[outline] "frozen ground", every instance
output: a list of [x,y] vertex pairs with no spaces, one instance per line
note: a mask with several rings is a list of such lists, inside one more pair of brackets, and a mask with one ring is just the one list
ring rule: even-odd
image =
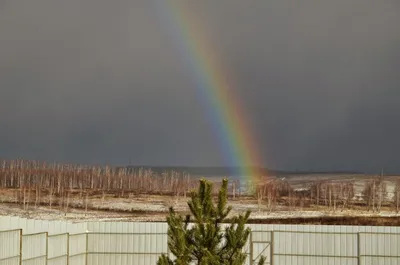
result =
[[[157,197],[153,202],[149,197],[146,201],[128,200],[120,199],[106,200],[103,204],[101,200],[93,201],[90,208],[86,212],[84,209],[70,208],[67,211],[61,210],[57,207],[36,207],[32,206],[25,210],[16,204],[4,203],[0,203],[0,215],[5,215],[20,216],[34,219],[51,220],[67,220],[76,222],[83,221],[165,221],[168,210],[169,204]],[[384,210],[379,213],[374,213],[361,210],[341,210],[339,209],[334,212],[326,209],[317,210],[313,209],[298,209],[291,211],[278,208],[270,213],[264,206],[259,210],[258,206],[255,202],[247,201],[234,201],[229,204],[233,206],[232,214],[243,213],[248,209],[252,211],[251,219],[280,219],[285,218],[289,219],[304,218],[327,217],[355,217],[376,216],[389,217],[400,216],[392,211]],[[178,212],[186,213],[187,209],[185,200],[181,199],[171,203]]]

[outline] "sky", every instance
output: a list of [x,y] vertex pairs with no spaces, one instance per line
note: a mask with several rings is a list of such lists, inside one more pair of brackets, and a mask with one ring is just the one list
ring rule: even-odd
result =
[[[73,0],[65,1],[43,0],[1,0],[0,6],[0,159],[20,158],[86,164],[185,166],[224,166],[224,156],[196,90],[196,83],[179,46],[180,40],[171,34],[173,25],[164,20],[168,10],[157,0]],[[276,169],[296,170],[344,170],[400,172],[399,154],[400,142],[400,2],[396,0],[340,0],[332,1],[310,0],[248,0],[201,0],[176,0],[186,8],[200,23],[218,58],[234,85],[232,91],[241,101],[264,167]]]

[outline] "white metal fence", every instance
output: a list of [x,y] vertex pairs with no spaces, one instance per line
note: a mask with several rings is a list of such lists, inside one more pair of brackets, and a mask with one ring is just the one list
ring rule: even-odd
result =
[[46,232],[50,235],[54,234],[71,233],[69,234],[85,233],[87,229],[87,223],[83,222],[75,223],[63,221],[58,221],[38,220],[25,218],[14,216],[0,216],[0,230],[4,230],[23,229],[24,234],[30,234]]
[[[39,224],[34,220],[27,220],[19,223],[28,226],[28,231],[37,233],[25,234],[24,230],[12,229],[0,232],[0,265],[42,265],[46,264],[53,265],[101,265],[111,264],[116,265],[155,264],[159,256],[163,253],[168,253],[167,244],[167,223],[102,222],[97,222],[76,224],[70,223],[66,224],[60,223],[60,227],[56,228],[53,224],[45,223],[54,231],[62,231],[56,234],[41,231],[47,226]],[[267,264],[278,265],[367,265],[391,265],[400,264],[400,227],[344,226],[290,225],[249,225],[252,230],[250,238],[245,250],[248,255],[247,264],[254,264],[262,254],[267,257]],[[0,230],[10,225],[2,222],[0,217]],[[36,232],[30,222],[32,221],[36,223]],[[73,226],[78,225],[79,229]]]
[[[168,253],[167,244],[167,235],[163,233],[97,233],[99,232],[72,235],[68,234],[50,235],[46,233],[22,234],[22,230],[0,231],[0,264],[15,265],[19,264],[30,265],[66,265],[70,264],[83,265],[92,265],[113,264],[117,265],[140,264],[155,264],[162,253]],[[262,255],[267,257],[267,264],[284,265],[316,265],[331,264],[363,265],[382,264],[389,265],[400,264],[400,234],[386,233],[368,233],[364,232],[356,233],[287,231],[252,231],[250,239],[245,251],[249,255],[246,264],[255,264]]]
[[0,264],[9,265],[15,265],[20,264],[21,254],[22,248],[21,250],[22,244],[21,240],[22,236],[22,231],[20,230],[9,230],[11,231],[6,231],[0,232]]
[[69,250],[69,236],[71,236],[67,233],[63,233],[65,234],[53,235],[49,235],[48,238],[48,242],[47,255],[48,263],[46,264],[53,265],[64,265],[68,264]]

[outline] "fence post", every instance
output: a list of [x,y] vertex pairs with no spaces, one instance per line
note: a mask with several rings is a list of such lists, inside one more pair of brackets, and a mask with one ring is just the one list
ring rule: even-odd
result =
[[253,242],[252,231],[250,231],[250,256],[249,254],[250,258],[250,265],[253,265],[254,261],[253,263]]
[[88,263],[88,240],[89,236],[87,235],[89,235],[87,231],[86,234],[86,248],[85,253],[86,251],[85,258],[85,265],[89,264]]
[[70,251],[69,250],[70,246],[69,248],[70,240],[70,235],[71,234],[67,233],[67,265],[69,265],[70,261],[69,254]]
[[357,235],[357,264],[360,265],[361,265],[360,248],[361,250],[360,241],[360,232],[358,232]]
[[46,238],[46,257],[45,264],[47,265],[48,263],[48,232],[45,232]]
[[271,231],[271,235],[270,250],[270,265],[273,265],[274,263],[274,256],[273,258],[274,252],[274,231]]
[[22,238],[23,240],[22,233],[22,229],[18,229],[20,230],[20,260],[19,264],[22,265]]
[[171,252],[170,254],[169,243],[168,245],[169,241],[169,238],[167,233],[167,254],[168,258],[171,258]]

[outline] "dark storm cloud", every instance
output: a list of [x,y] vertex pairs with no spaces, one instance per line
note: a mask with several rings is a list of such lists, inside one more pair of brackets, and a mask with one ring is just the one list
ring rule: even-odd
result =
[[[140,164],[177,165],[220,165],[223,160],[202,108],[197,100],[193,79],[166,22],[160,15],[162,5],[154,1],[75,1],[39,1],[2,1],[0,7],[0,124],[0,156],[8,158],[18,157],[86,163]],[[400,79],[398,75],[400,64],[400,6],[397,1],[340,0],[336,1],[232,1],[182,1],[187,9],[200,20],[235,85],[235,91],[242,100],[256,136],[266,166],[275,168],[296,169],[337,169],[378,170],[382,167],[392,170],[400,170],[395,157],[400,145],[400,126],[398,122],[400,115]]]

